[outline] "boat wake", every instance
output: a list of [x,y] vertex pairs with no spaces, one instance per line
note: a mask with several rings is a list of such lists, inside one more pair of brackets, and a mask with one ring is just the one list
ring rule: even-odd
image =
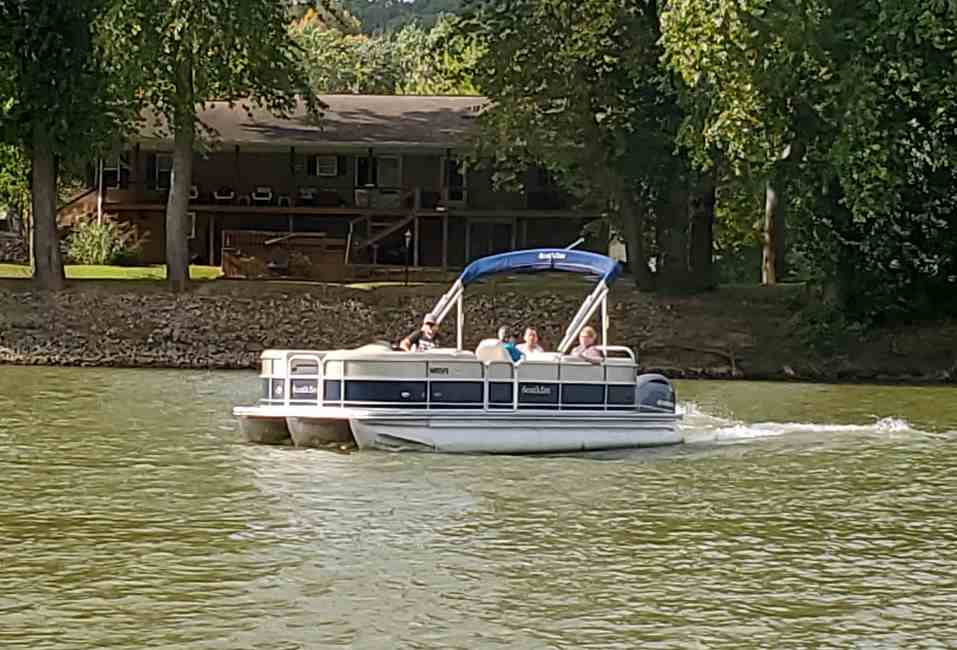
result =
[[679,403],[678,410],[685,416],[680,428],[684,431],[686,443],[726,443],[745,442],[757,439],[796,435],[841,434],[883,435],[892,434],[916,434],[936,437],[942,435],[919,430],[905,419],[889,417],[877,419],[871,424],[845,424],[790,422],[757,422],[751,423],[723,417],[706,412],[693,402]]

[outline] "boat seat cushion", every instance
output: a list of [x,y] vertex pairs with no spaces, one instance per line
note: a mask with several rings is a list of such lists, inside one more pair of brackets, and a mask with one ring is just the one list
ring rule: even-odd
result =
[[475,355],[478,360],[483,362],[498,361],[505,361],[512,362],[511,356],[502,342],[497,339],[484,339],[479,344],[476,350]]

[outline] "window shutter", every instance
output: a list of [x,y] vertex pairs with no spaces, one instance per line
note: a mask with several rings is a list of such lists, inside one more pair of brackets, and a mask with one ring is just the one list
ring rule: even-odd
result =
[[317,157],[314,155],[307,155],[307,176],[317,176]]
[[337,156],[337,160],[338,176],[344,176],[346,173],[346,157],[342,155]]

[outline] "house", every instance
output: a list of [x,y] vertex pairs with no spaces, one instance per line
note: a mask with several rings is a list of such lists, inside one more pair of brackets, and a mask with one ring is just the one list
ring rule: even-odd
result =
[[[210,134],[205,151],[195,153],[188,228],[191,258],[198,263],[222,265],[227,275],[246,276],[271,272],[297,275],[296,260],[312,268],[311,275],[327,279],[367,277],[377,271],[400,268],[451,270],[483,256],[523,247],[564,246],[576,240],[585,223],[597,217],[572,210],[572,203],[540,170],[528,169],[522,193],[496,190],[489,170],[467,168],[459,160],[484,99],[479,97],[334,95],[321,97],[327,106],[319,120],[309,116],[303,103],[286,118],[255,107],[223,102],[210,103],[198,118]],[[152,124],[131,139],[128,149],[101,163],[85,208],[94,210],[97,199],[104,209],[149,231],[143,262],[160,264],[164,258],[165,202],[171,179],[172,141]]]

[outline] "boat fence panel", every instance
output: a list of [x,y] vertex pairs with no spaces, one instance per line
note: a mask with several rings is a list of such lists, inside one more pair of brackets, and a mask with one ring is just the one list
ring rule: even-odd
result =
[[486,375],[489,380],[510,380],[514,377],[515,366],[510,362],[491,362],[487,364]]
[[[324,360],[316,354],[289,352],[285,358],[263,358],[260,403],[269,405],[361,407],[370,408],[527,410],[619,411],[639,410],[638,393],[635,380],[636,366],[627,359],[617,359],[616,363],[590,364],[564,358],[560,362],[524,361],[517,363],[498,361],[487,362],[446,359],[436,360],[399,358],[393,359],[342,359]],[[670,387],[663,384],[661,400]],[[660,399],[657,394],[641,403]]]
[[583,362],[578,362],[574,363],[562,363],[561,368],[561,380],[564,382],[574,382],[578,383],[589,382],[605,382],[604,367],[600,365]]
[[344,376],[343,367],[344,366],[343,361],[337,360],[331,360],[329,361],[325,361],[323,365],[323,376],[328,379],[340,379]]
[[520,380],[527,381],[559,381],[559,368],[557,364],[552,363],[528,362],[524,362],[516,366],[516,372]]
[[378,361],[356,360],[345,360],[345,367],[346,378],[351,379],[355,377],[377,377],[399,379],[413,379],[424,378],[427,373],[427,361]]
[[605,369],[605,377],[608,383],[628,383],[634,386],[637,368],[632,362],[625,365],[614,365],[606,364]]

